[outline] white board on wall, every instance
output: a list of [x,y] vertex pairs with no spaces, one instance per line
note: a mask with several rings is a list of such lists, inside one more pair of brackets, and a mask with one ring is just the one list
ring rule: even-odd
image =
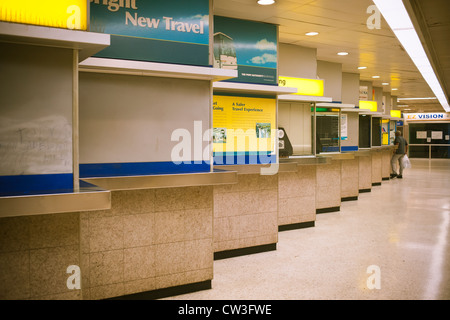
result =
[[0,175],[4,176],[11,175],[56,174],[57,173],[68,173],[72,172],[72,130],[71,125],[65,117],[54,115],[27,121],[5,118],[0,118]]

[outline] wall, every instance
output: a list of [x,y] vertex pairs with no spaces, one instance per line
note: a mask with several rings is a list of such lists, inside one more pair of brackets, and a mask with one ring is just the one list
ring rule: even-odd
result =
[[[0,43],[0,106],[0,176],[15,176],[23,186],[17,186],[17,191],[33,191],[29,180],[22,180],[31,175],[39,175],[37,182],[38,187],[44,189],[58,188],[58,177],[63,177],[65,188],[73,187],[72,168],[72,50]],[[58,174],[57,178],[48,175]]]
[[388,92],[383,92],[383,97],[385,100],[385,110],[384,114],[386,115],[390,115],[390,111],[392,110],[391,99],[391,94]]
[[347,115],[347,140],[342,140],[341,143],[342,150],[345,151],[345,147],[359,147],[359,113],[355,112],[350,112],[344,113],[345,112],[341,113]]
[[353,104],[356,106],[360,105],[359,104],[359,96],[360,76],[359,74],[347,73],[342,73],[342,103],[347,104]]
[[371,101],[373,100],[373,87],[372,82],[368,81],[360,81],[360,86],[366,86],[368,87],[367,91],[368,89],[368,100]]
[[211,117],[210,108],[211,103],[210,82],[203,81],[120,75],[109,75],[89,73],[80,73],[80,164],[147,162],[155,162],[172,163],[172,150],[180,141],[171,141],[173,132],[178,129],[188,130],[192,141],[187,141],[190,145],[190,154],[186,155],[187,160],[202,160],[202,151],[195,159],[194,138],[194,121],[202,121],[202,128],[199,134],[201,151],[208,147],[208,142],[203,142],[203,133],[210,128]]
[[214,186],[214,253],[238,249],[246,248],[277,243],[278,239],[278,175],[238,174],[238,184],[218,186]]
[[279,44],[279,55],[278,72],[280,76],[313,79],[317,79],[317,61],[316,57],[317,49],[303,47],[294,45],[284,44]]
[[56,299],[60,300],[69,299],[77,300],[82,298],[81,290],[68,290],[67,285],[67,280],[70,275],[67,272],[67,268],[72,265],[80,265],[80,213],[64,213],[59,214],[6,218],[0,219],[0,283],[0,299],[4,300],[31,299]]
[[328,62],[319,60],[317,63],[317,77],[320,79],[324,79],[324,97],[331,97],[333,101],[342,101],[342,65],[337,63]]
[[312,154],[312,139],[311,108],[309,103],[295,103],[279,102],[278,107],[278,126],[283,127],[286,131],[293,148],[294,155]]
[[213,197],[213,186],[120,191],[112,192],[111,210],[92,212],[82,212],[80,218],[81,260],[83,299],[97,300],[210,280],[213,276]]
[[383,88],[379,87],[373,87],[373,88],[375,91],[375,97],[374,101],[378,101],[377,102],[378,107],[377,112],[382,112],[382,102],[383,92]]

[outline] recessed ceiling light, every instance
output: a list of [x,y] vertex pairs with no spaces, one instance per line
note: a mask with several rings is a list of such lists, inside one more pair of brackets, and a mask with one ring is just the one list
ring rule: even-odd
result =
[[372,78],[376,79],[380,78],[380,76],[373,76]]
[[390,89],[393,91],[397,91],[399,89],[395,88]]
[[258,0],[257,3],[261,5],[270,5],[275,3],[275,1],[273,0]]
[[390,84],[388,83],[382,83],[382,85],[386,86]]
[[309,32],[304,35],[308,36],[315,36],[319,34],[318,32]]
[[348,55],[348,52],[341,52],[337,53],[337,55],[344,56]]
[[363,66],[357,68],[360,70],[363,70],[368,68],[364,66]]

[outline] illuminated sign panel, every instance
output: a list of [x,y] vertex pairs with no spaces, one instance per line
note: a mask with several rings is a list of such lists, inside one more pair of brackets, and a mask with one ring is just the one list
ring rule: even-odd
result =
[[290,87],[297,88],[297,92],[296,95],[315,96],[324,96],[324,81],[315,79],[307,79],[287,77],[279,76],[279,87]]
[[276,124],[276,99],[268,98],[243,97],[237,96],[221,96],[215,95],[213,101],[213,147],[215,162],[217,164],[239,164],[235,162],[242,160],[240,164],[272,163],[275,159],[275,145],[277,129]]
[[0,0],[0,21],[26,24],[58,28],[80,30],[87,30],[87,0],[42,0],[38,1],[34,0]]
[[360,109],[364,109],[369,110],[373,112],[377,112],[377,102],[375,101],[359,101],[359,107]]
[[431,121],[442,120],[450,120],[450,114],[446,113],[412,113],[410,114],[405,114],[404,116],[407,121],[425,121],[433,120]]
[[210,0],[191,0],[187,1],[175,0],[90,0],[90,32],[111,34],[111,45],[95,55],[94,57],[178,64],[198,66],[210,66],[209,55],[210,45]]
[[399,110],[391,110],[390,115],[391,113],[391,117],[401,118],[401,111]]

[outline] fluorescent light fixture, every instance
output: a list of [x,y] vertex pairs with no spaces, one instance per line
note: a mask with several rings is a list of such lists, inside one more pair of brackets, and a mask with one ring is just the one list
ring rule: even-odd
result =
[[435,100],[438,98],[434,97],[426,97],[422,98],[400,98],[396,99],[399,101],[408,100]]
[[373,1],[404,48],[413,61],[416,66],[431,89],[436,96],[445,111],[450,112],[450,106],[446,96],[433,69],[411,20],[403,3],[402,0],[373,0]]
[[275,3],[275,1],[273,0],[258,0],[257,3],[261,5],[270,5]]
[[397,91],[399,89],[395,88],[390,89],[393,91]]
[[308,36],[315,36],[319,34],[318,32],[309,32],[304,35]]
[[348,55],[348,52],[341,52],[337,53],[337,55],[344,56]]
[[360,70],[363,70],[368,68],[364,66],[363,66],[357,68]]
[[380,78],[380,76],[373,76],[372,78],[376,79]]
[[390,84],[388,83],[382,83],[382,85],[387,86]]

